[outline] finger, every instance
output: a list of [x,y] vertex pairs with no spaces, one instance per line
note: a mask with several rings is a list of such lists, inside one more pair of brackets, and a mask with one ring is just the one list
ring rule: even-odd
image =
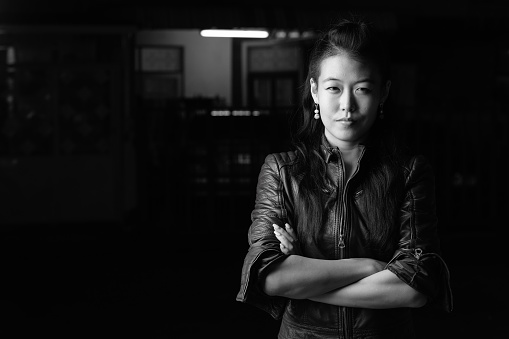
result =
[[276,224],[271,225],[273,226],[274,230],[279,231],[281,233],[286,232],[286,227],[282,227]]
[[286,232],[285,228],[278,226],[280,225],[275,224],[271,225],[273,226],[274,230],[279,232],[280,233]]
[[288,239],[293,240],[291,236],[288,236],[288,233],[285,227],[280,227],[279,225],[275,224],[273,224],[274,231],[279,233],[287,238],[290,238]]
[[285,229],[281,228],[280,229],[273,232],[278,232],[281,238],[285,240],[285,242],[289,243],[293,243],[295,240]]
[[285,254],[290,254],[290,250],[281,243],[280,246],[280,248],[284,255]]
[[285,225],[285,229],[290,235],[293,239],[293,240],[297,240],[297,236],[293,228],[287,223]]
[[292,247],[291,243],[287,237],[281,233],[277,231],[274,231],[274,233],[276,237],[280,242],[282,244],[286,247]]

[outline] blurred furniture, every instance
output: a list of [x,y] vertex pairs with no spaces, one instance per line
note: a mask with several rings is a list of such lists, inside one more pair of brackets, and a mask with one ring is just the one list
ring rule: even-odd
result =
[[129,177],[128,159],[125,155],[133,153],[126,147],[127,126],[129,110],[129,30],[125,28],[27,27],[8,29],[0,37],[0,178],[2,189],[0,193],[0,222],[5,224],[107,221],[120,221],[127,207],[133,204],[132,181]]

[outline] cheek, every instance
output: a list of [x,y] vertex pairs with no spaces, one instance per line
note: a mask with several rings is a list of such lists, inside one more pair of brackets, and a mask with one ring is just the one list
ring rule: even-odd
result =
[[320,106],[321,106],[323,111],[328,112],[335,112],[337,109],[339,105],[339,102],[333,98],[329,97],[325,97],[323,96],[321,101],[320,102]]
[[368,129],[372,129],[371,128],[374,124],[377,118],[377,116],[375,115],[369,115],[366,119],[366,126]]
[[360,104],[363,110],[367,116],[374,117],[372,116],[376,117],[378,113],[378,109],[377,100],[374,100],[372,97],[371,99],[367,99],[363,101],[360,102]]
[[374,107],[369,110],[366,116],[367,120],[371,122],[371,123],[375,121],[377,119],[378,111],[377,107]]
[[369,129],[372,125],[373,125],[376,120],[378,116],[378,106],[367,105],[369,106],[365,107],[364,108],[363,113],[365,124]]

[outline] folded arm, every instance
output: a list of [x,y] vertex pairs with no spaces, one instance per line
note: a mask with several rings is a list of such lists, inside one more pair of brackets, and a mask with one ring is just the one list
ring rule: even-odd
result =
[[298,255],[291,255],[272,265],[267,269],[269,270],[263,281],[263,289],[266,294],[273,296],[279,296],[297,299],[304,299],[323,294],[353,283],[378,271],[383,268],[383,263],[367,258],[358,258],[335,260],[328,260],[309,258]]
[[387,270],[383,270],[342,288],[317,296],[308,298],[311,300],[334,305],[341,306],[365,308],[380,309],[403,307],[423,307],[428,299],[421,293],[406,284],[393,273]]
[[326,293],[350,284],[363,278],[380,271],[384,268],[385,263],[377,260],[366,258],[358,258],[331,260],[308,258],[301,255],[300,245],[294,230],[287,223],[284,228],[274,224],[274,232],[280,243],[281,251],[289,256],[270,266],[263,282],[264,292],[272,296],[281,296],[296,299],[303,299],[308,298]]
[[[406,179],[407,194],[401,210],[401,218],[399,248],[394,257],[384,270],[365,277],[357,281],[321,295],[309,296],[308,299],[335,305],[344,306],[370,308],[420,307],[427,303],[429,298],[434,298],[439,291],[438,281],[442,277],[441,271],[447,272],[447,268],[438,254],[439,250],[439,243],[436,231],[436,220],[433,176],[430,167],[420,158],[416,158],[409,167]],[[283,253],[291,254],[293,243],[299,242],[291,229],[287,232],[281,229],[276,235],[281,244],[280,248]],[[446,309],[450,311],[452,307],[452,299],[448,279],[448,274],[445,274],[445,284],[442,298]]]
[[[299,242],[294,230],[288,225],[284,228],[274,225],[276,237],[280,240],[280,247],[282,252],[290,255],[283,261],[274,267],[265,282],[265,287],[273,287],[277,295],[295,298],[305,298],[316,301],[339,306],[370,308],[420,307],[426,303],[426,297],[405,283],[392,272],[388,270],[383,270],[382,262],[377,262],[371,259],[358,258],[335,260],[323,260],[307,258],[294,254],[300,254]],[[319,291],[326,291],[324,294]]]

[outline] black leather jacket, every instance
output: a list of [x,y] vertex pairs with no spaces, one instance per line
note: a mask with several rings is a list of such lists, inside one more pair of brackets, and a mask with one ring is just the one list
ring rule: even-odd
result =
[[[274,235],[272,224],[283,225],[286,221],[295,226],[293,214],[299,179],[292,174],[291,168],[297,160],[294,152],[268,154],[259,174],[255,207],[251,216],[252,222],[248,236],[250,248],[245,258],[241,278],[241,286],[236,300],[257,306],[277,319],[283,318],[278,338],[412,338],[411,312],[408,308],[385,309],[370,309],[341,307],[310,301],[267,296],[261,288],[259,282],[268,266],[285,256],[280,250],[278,241]],[[409,159],[403,169],[405,180],[405,197],[400,212],[400,230],[396,237],[397,249],[386,267],[403,281],[428,297],[428,304],[437,305],[449,312],[452,308],[452,295],[449,282],[449,272],[445,263],[440,256],[440,252],[435,209],[434,176],[431,168],[423,157],[417,156]],[[364,257],[387,260],[379,257],[366,246],[367,234],[363,207],[357,200],[363,192],[361,188],[364,159],[370,150],[364,146],[357,171],[347,183],[343,178],[344,172],[340,152],[327,145],[322,145],[323,159],[327,164],[331,185],[325,194],[328,202],[325,209],[324,230],[319,249],[302,242],[304,256],[317,258],[334,259]]]

